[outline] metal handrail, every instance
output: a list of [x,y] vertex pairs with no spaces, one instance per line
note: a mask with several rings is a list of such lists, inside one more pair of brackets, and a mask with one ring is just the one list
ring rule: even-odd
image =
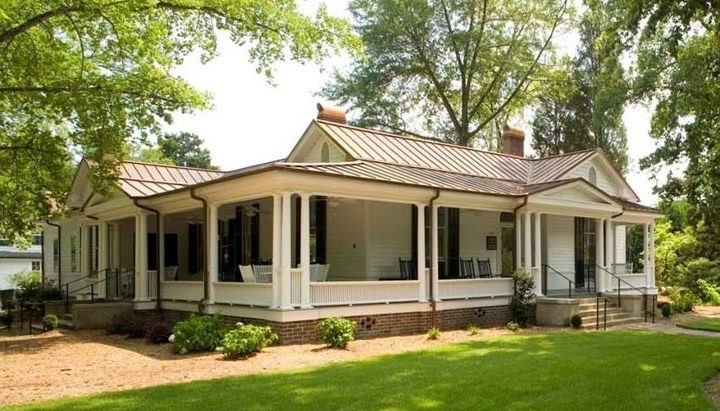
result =
[[[543,266],[546,270],[546,274],[547,273],[547,269],[549,269],[556,274],[560,275],[563,278],[567,281],[568,281],[568,298],[572,298],[572,289],[575,284],[575,282],[571,280],[563,274],[549,265],[547,264],[543,264]],[[547,292],[547,285],[546,283],[545,288],[546,294]]]
[[[95,272],[87,275],[87,276],[76,279],[68,282],[63,285],[65,289],[65,307],[66,313],[69,313],[69,309],[70,303],[69,304],[70,294],[71,294],[69,286],[74,283],[91,278],[96,277],[102,272],[111,270],[109,267],[104,269],[95,271]],[[74,289],[72,292],[75,293],[78,291],[88,287],[82,287],[79,289]],[[62,291],[62,286],[61,289]]]
[[603,317],[604,315],[603,322],[603,329],[606,330],[607,328],[607,308],[608,298],[603,296],[602,297],[600,293],[598,293],[596,299],[596,330],[599,330],[599,310],[600,304],[599,306],[600,299],[602,299],[604,303],[603,312]]
[[[115,279],[119,280],[122,275],[130,272],[134,272],[134,268],[125,269],[113,268],[105,268],[107,269],[100,270],[96,273],[104,272],[108,272],[105,276],[79,288],[73,290],[72,293],[76,293],[83,290],[90,289],[91,303],[94,303],[95,291],[95,286],[96,286],[104,282],[107,284],[109,280]],[[69,313],[70,303],[69,304],[70,293],[69,289],[66,289],[65,300],[65,305],[66,313]]]
[[[642,287],[644,291],[637,287],[631,284],[605,268],[596,264],[596,267],[610,275],[614,277],[618,280],[617,294],[618,306],[621,306],[621,289],[620,282],[624,283],[632,289],[642,294],[643,295],[644,309],[645,322],[647,322],[648,311],[647,307],[648,303],[648,298],[647,287]],[[653,303],[652,318],[652,322],[655,323],[655,300],[656,296],[653,294]]]

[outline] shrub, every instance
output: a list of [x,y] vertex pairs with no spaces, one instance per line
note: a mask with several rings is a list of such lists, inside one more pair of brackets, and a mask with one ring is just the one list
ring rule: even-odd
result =
[[672,314],[672,308],[670,304],[669,303],[665,303],[661,305],[661,313],[664,318],[667,318],[671,316]]
[[13,314],[10,310],[2,310],[4,311],[0,311],[0,325],[4,326],[10,329],[14,319]]
[[705,258],[699,258],[687,262],[678,269],[679,284],[692,292],[696,295],[701,295],[702,291],[699,286],[698,280],[702,279],[712,284],[720,282],[720,260],[709,260]]
[[674,312],[682,313],[692,311],[695,305],[697,305],[701,302],[699,298],[689,290],[681,290],[675,289],[670,292],[669,296],[672,301],[672,308]]
[[427,332],[427,336],[428,340],[437,340],[441,334],[441,332],[439,328],[437,327],[431,327]]
[[697,285],[700,291],[699,296],[703,302],[706,302],[716,306],[720,305],[720,290],[718,286],[714,285],[707,281],[703,279],[697,279]]
[[219,347],[224,336],[228,332],[228,327],[223,321],[221,315],[217,314],[210,316],[199,316],[194,314],[185,320],[177,323],[173,328],[173,333],[169,340],[172,344],[173,351],[179,354],[185,354],[190,352],[209,351],[213,351]]
[[54,314],[48,314],[43,317],[42,322],[46,330],[52,330],[57,328],[59,324],[59,320],[57,316]]
[[582,317],[578,314],[576,314],[572,316],[570,321],[573,328],[577,329],[581,328],[582,324]]
[[53,300],[58,300],[63,298],[62,291],[55,284],[53,280],[48,281],[43,284],[41,274],[42,273],[35,271],[16,273],[10,277],[10,282],[16,286],[17,291],[16,298],[20,300],[38,301]]
[[278,340],[277,334],[273,333],[270,327],[248,324],[244,324],[239,322],[234,329],[228,332],[222,339],[222,354],[225,359],[230,359],[245,358],[259,352],[267,346],[272,344]]
[[108,334],[128,335],[132,333],[136,330],[136,322],[135,318],[133,314],[129,312],[125,312],[123,313],[115,314],[111,319],[110,323],[107,329]]
[[519,324],[513,321],[511,321],[506,324],[506,328],[511,331],[514,332],[518,331],[519,327],[520,328]]
[[327,345],[333,348],[345,348],[350,341],[354,340],[354,333],[356,326],[356,322],[340,317],[330,317],[317,324],[316,331]]
[[470,335],[478,335],[482,333],[482,331],[480,327],[474,324],[470,324],[467,326],[467,330]]
[[509,308],[510,309],[513,321],[523,326],[526,325],[532,316],[534,306],[533,302],[535,298],[534,289],[534,279],[523,270],[517,270],[513,276],[515,292],[511,299]]
[[150,322],[144,326],[144,336],[147,341],[155,344],[166,343],[169,341],[169,338],[172,333],[170,326],[166,323],[159,321],[154,322]]

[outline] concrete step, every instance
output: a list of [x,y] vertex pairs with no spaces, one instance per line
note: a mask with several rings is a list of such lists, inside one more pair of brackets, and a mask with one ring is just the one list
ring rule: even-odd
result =
[[63,314],[61,319],[63,319],[72,322],[73,320],[73,314],[71,313],[67,313]]
[[[644,319],[640,317],[634,317],[630,316],[630,317],[619,319],[614,319],[612,320],[608,319],[607,324],[608,328],[621,325],[627,324],[640,323],[644,321]],[[581,327],[583,329],[596,329],[596,324],[594,320],[591,322],[583,323]],[[603,322],[601,318],[599,325],[599,329],[603,329]]]
[[[608,313],[607,318],[608,321],[615,320],[630,318],[633,318],[632,313],[620,312],[618,313],[614,313],[612,314]],[[588,322],[595,322],[596,318],[595,314],[591,315],[582,317],[583,323]],[[600,322],[602,323],[604,316],[601,314],[599,318]]]
[[74,323],[70,320],[69,320],[62,318],[64,319],[59,319],[58,328],[63,329],[72,330],[76,329]]
[[[605,310],[601,306],[599,312],[601,316],[602,316],[605,311],[607,311],[608,315],[612,313],[618,313],[625,312],[621,309],[623,308],[615,307],[609,307]],[[587,316],[595,316],[597,312],[594,308],[592,309],[588,309],[579,311],[578,314],[584,317]]]

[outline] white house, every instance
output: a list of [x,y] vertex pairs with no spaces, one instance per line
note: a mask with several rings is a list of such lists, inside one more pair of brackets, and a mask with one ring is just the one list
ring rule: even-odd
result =
[[7,290],[15,287],[10,281],[10,277],[14,274],[22,272],[41,271],[41,262],[42,258],[41,247],[41,243],[42,239],[40,235],[35,235],[33,244],[30,247],[22,249],[0,238],[0,290]]
[[[508,301],[514,290],[510,275],[519,267],[534,275],[539,296],[564,298],[617,292],[619,281],[622,294],[655,293],[653,221],[661,216],[656,210],[639,204],[637,195],[600,149],[590,150],[535,160],[523,156],[523,132],[508,127],[503,134],[505,153],[497,153],[348,126],[341,110],[319,107],[319,113],[285,159],[227,172],[131,162],[121,164],[117,191],[108,197],[95,192],[88,179],[89,162],[80,163],[67,204],[71,211],[69,217],[44,226],[48,245],[60,236],[59,247],[46,247],[45,259],[57,267],[46,275],[68,285],[69,291],[80,296],[92,289],[98,298],[130,300],[137,313],[160,308],[166,316],[199,311],[270,323],[286,342],[312,338],[315,320],[339,314],[357,319],[361,335],[425,331],[430,323],[462,328],[470,322],[497,323],[508,321]],[[646,237],[643,267],[625,263],[625,228],[634,223],[642,226]]]

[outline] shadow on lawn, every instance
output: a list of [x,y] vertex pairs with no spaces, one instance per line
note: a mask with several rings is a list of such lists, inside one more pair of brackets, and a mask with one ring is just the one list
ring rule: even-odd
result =
[[519,409],[533,408],[576,409],[580,408],[687,409],[708,409],[712,406],[702,392],[700,382],[708,379],[720,365],[720,347],[716,341],[685,336],[635,332],[610,332],[606,333],[582,333],[521,335],[442,346],[427,350],[283,373],[262,374],[152,388],[58,402],[46,408],[101,409],[147,409],[149,405],[157,409],[211,409],[215,410],[318,409]]

